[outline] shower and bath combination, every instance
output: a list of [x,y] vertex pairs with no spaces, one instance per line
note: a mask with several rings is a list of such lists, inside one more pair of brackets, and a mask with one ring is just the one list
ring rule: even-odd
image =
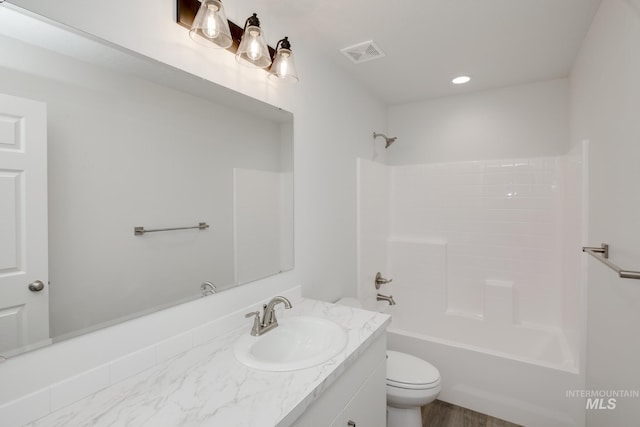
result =
[[385,148],[387,148],[398,138],[396,137],[388,137],[385,135],[381,133],[377,133],[375,132],[373,133],[373,137],[374,141],[377,137],[382,137],[385,139],[386,143]]

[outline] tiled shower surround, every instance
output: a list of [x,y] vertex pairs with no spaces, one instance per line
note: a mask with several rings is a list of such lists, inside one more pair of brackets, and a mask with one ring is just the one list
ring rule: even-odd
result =
[[[358,162],[358,297],[367,308],[382,310],[393,317],[387,332],[389,348],[420,356],[436,366],[447,383],[440,396],[443,400],[467,407],[476,405],[487,413],[501,413],[525,425],[573,426],[584,412],[584,402],[556,398],[560,390],[583,389],[585,294],[582,246],[584,237],[587,142],[575,146],[564,156],[467,161],[410,165],[386,165],[362,159]],[[373,281],[377,271],[393,281],[376,289]],[[376,300],[376,294],[393,295],[395,306]]]
[[[562,156],[526,159],[514,159],[397,166],[390,167],[390,236],[388,248],[389,268],[399,286],[425,291],[429,288],[427,299],[414,294],[423,309],[498,322],[558,326],[562,325],[562,308],[563,208],[566,157]],[[407,258],[417,258],[408,263]]]

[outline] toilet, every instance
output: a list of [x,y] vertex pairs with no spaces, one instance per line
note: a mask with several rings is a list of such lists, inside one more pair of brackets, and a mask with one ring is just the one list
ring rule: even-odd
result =
[[[421,407],[435,400],[441,391],[441,381],[439,371],[432,365],[423,359],[401,352],[387,350],[387,373],[386,383],[387,405],[387,427],[422,427]],[[341,298],[337,304],[359,308],[363,306],[354,298]]]
[[387,376],[386,383],[387,405],[387,427],[422,427],[421,407],[435,400],[441,391],[441,381],[439,372],[434,366],[422,359],[402,352],[387,350]]

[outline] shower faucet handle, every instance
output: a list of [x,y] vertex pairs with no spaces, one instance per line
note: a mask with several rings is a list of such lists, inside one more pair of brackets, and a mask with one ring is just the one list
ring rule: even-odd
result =
[[390,283],[394,279],[389,279],[383,278],[380,272],[377,272],[376,276],[375,277],[375,285],[376,289],[380,289],[381,285]]

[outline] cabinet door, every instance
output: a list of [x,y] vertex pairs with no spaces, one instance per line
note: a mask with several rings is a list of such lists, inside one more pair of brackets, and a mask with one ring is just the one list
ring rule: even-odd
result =
[[332,422],[331,427],[386,427],[386,360],[376,368],[340,414]]

